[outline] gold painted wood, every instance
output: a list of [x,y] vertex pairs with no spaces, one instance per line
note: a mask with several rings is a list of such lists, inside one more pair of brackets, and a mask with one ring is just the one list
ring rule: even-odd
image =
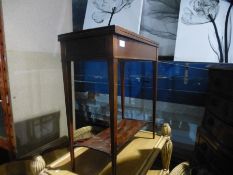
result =
[[162,160],[163,168],[169,172],[169,169],[171,157],[172,153],[173,145],[170,139],[169,139],[164,146],[161,152],[161,156]]
[[75,173],[70,172],[72,171],[63,170],[45,170],[44,172],[39,175],[78,175]]
[[173,147],[173,146],[172,142],[170,138],[171,134],[171,129],[169,124],[168,123],[164,123],[161,130],[163,136],[167,139],[166,143],[163,148],[161,152],[161,155],[162,163],[164,171],[168,171],[166,172],[169,173],[169,169],[171,158]]
[[[139,131],[134,137],[130,143],[118,154],[117,165],[117,175],[125,175],[125,172],[127,172],[127,175],[140,175],[145,174],[151,166],[147,165],[152,165],[155,160],[165,144],[167,140],[167,138],[163,136],[155,135],[155,139],[152,139],[152,133],[147,131]],[[75,173],[82,175],[90,175],[88,174],[97,175],[111,175],[111,161],[107,155],[101,152],[86,148],[81,147],[79,148],[75,148],[75,163],[80,166],[76,166]],[[49,168],[66,170],[71,171],[70,166],[70,157],[68,152],[67,154],[58,159],[47,166],[49,170]]]
[[162,170],[149,170],[146,175],[167,175],[166,172],[165,172]]
[[[110,158],[106,154],[84,147],[74,148],[74,154],[76,161],[75,161],[79,166],[76,167],[75,173],[71,173],[70,158],[70,154],[64,152],[63,154],[59,154],[58,158],[51,163],[46,166],[42,157],[40,156],[35,156],[31,162],[27,161],[20,161],[2,166],[0,166],[0,174],[11,175],[13,171],[16,172],[27,175],[29,174],[38,175],[72,175],[76,174],[83,175],[87,175],[91,174],[96,175],[111,175],[111,162]],[[168,174],[168,170],[149,170],[160,152],[167,149],[164,147],[169,147],[171,140],[167,139],[170,138],[167,136],[169,132],[165,132],[165,136],[156,134],[154,139],[152,139],[152,132],[144,131],[139,131],[125,148],[119,153],[117,163],[118,175],[125,175],[125,171],[129,175],[163,175]],[[92,127],[85,127],[75,132],[77,134],[75,138],[79,138],[79,134],[83,135],[92,131]],[[167,161],[167,165],[171,163],[169,158],[166,159],[166,155],[169,155],[170,153],[163,155]],[[169,125],[165,124],[165,125],[169,130]],[[45,154],[46,163],[48,161]],[[165,154],[170,151],[164,151]]]
[[190,167],[189,162],[183,162],[179,164],[170,172],[170,174],[168,175],[190,175]]
[[164,123],[162,126],[162,127],[161,131],[163,136],[169,136],[170,138],[171,134],[171,129],[169,124],[168,123]]
[[37,175],[41,174],[41,172],[45,169],[46,165],[46,164],[42,156],[40,155],[36,155],[38,156],[34,156],[31,161],[30,163],[30,167],[32,175]]

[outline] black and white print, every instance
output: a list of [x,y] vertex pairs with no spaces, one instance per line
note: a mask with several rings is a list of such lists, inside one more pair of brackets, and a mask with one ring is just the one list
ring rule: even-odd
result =
[[113,17],[111,22],[112,26],[113,24],[118,25],[134,32],[139,33],[140,28],[141,16],[143,0],[88,0],[85,18],[84,23],[84,29],[99,27],[103,26],[107,26],[113,10],[113,8],[115,8]]
[[177,38],[175,56],[175,60],[180,61],[210,62],[227,63],[233,63],[233,56],[232,41],[233,37],[232,32],[233,22],[232,24],[233,13],[232,6],[233,4],[231,0],[182,0],[181,3]]
[[145,36],[150,38],[159,43],[159,55],[162,56],[174,56],[175,44],[177,29],[179,12],[180,4],[180,0],[144,0],[143,10],[142,15],[141,29],[140,33]]

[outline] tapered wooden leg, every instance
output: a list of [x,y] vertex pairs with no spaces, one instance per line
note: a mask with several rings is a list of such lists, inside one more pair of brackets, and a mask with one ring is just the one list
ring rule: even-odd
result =
[[126,62],[122,61],[120,63],[120,68],[121,84],[121,105],[122,115],[122,119],[126,118],[125,117],[124,115],[125,111],[125,63]]
[[110,115],[110,121],[111,139],[111,151],[112,169],[112,175],[116,175],[117,169],[116,171],[117,166],[116,162],[117,156],[117,85],[118,67],[118,59],[108,60],[108,71],[109,89],[109,97]]
[[[64,57],[63,52],[63,50],[62,51],[61,53],[62,57],[62,66],[64,83],[65,97],[66,108],[67,122],[68,129],[69,143],[70,154],[71,158],[71,162],[72,170],[75,171],[75,166],[74,151],[73,142],[74,144],[73,133],[73,124],[72,107],[72,94],[71,77],[71,62],[65,61],[63,57]],[[63,49],[63,46],[62,48]]]
[[152,67],[153,71],[153,76],[152,95],[153,93],[152,97],[153,105],[152,103],[153,110],[152,110],[153,126],[153,139],[155,136],[155,125],[156,113],[156,109],[157,93],[157,61],[153,61],[152,63],[153,69]]

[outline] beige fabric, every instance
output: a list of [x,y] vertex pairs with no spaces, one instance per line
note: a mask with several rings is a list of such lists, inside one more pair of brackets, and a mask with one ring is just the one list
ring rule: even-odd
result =
[[[125,175],[127,171],[127,175],[142,175],[142,172],[146,172],[150,167],[146,166],[147,164],[152,164],[161,150],[164,145],[166,141],[166,137],[156,135],[154,140],[152,137],[152,133],[145,131],[139,131],[128,145],[118,154],[117,161],[117,175]],[[75,149],[76,163],[76,173],[83,175],[111,175],[111,167],[110,156],[104,153],[90,149],[81,147]],[[66,170],[70,170],[70,157],[68,153],[48,166],[51,168],[61,169]],[[145,171],[145,166],[147,169]],[[157,155],[154,157],[152,156]]]

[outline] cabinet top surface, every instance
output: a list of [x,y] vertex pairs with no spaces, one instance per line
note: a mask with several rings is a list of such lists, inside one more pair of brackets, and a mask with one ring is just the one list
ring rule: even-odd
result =
[[212,65],[208,67],[210,70],[218,70],[229,71],[233,71],[233,65],[229,64],[231,65],[225,64],[223,65]]
[[149,39],[138,34],[123,28],[119,26],[113,25],[109,26],[90,29],[82,30],[77,32],[73,32],[64,34],[58,35],[58,41],[62,42],[65,41],[69,41],[80,38],[86,38],[99,36],[104,35],[116,35],[128,38],[151,45],[158,47],[158,43],[155,42]]

